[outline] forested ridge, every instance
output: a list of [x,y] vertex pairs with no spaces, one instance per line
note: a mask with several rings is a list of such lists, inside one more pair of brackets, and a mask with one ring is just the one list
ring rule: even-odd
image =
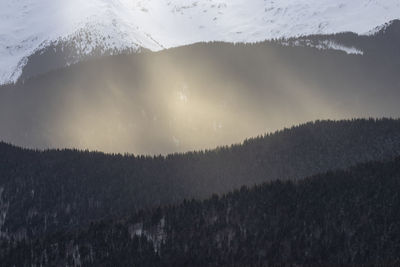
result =
[[369,162],[344,170],[331,171],[296,181],[274,181],[249,188],[245,186],[230,193],[220,196],[215,195],[204,201],[195,200],[185,201],[181,204],[141,211],[119,219],[94,222],[78,231],[66,231],[54,233],[36,240],[26,240],[16,243],[14,248],[2,257],[2,261],[5,266],[190,266],[269,266],[279,264],[289,266],[344,265],[370,266],[374,265],[383,266],[400,264],[400,216],[398,212],[400,205],[400,158],[384,162]]
[[249,186],[275,180],[294,180],[330,170],[346,168],[358,163],[374,160],[388,160],[400,155],[400,121],[391,119],[358,119],[346,121],[316,121],[244,141],[244,143],[212,150],[153,157],[126,155],[113,155],[96,152],[69,150],[59,150],[37,151],[14,147],[4,143],[0,143],[0,235],[2,248],[6,250],[21,241],[32,240],[46,234],[83,227],[93,221],[120,217],[142,209],[178,203],[186,199],[204,199],[215,193],[220,194],[239,188],[243,185]]

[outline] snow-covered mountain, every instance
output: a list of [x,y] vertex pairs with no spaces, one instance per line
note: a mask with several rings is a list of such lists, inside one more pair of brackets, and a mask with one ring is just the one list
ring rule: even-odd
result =
[[112,54],[127,50],[132,51],[144,48],[156,51],[166,48],[204,41],[252,42],[281,37],[290,37],[302,35],[333,33],[347,31],[364,34],[389,21],[400,17],[400,1],[395,0],[248,0],[86,0],[0,0],[0,83],[15,82],[20,76],[30,56],[41,51],[48,47],[73,43],[78,55],[89,55],[95,52]]

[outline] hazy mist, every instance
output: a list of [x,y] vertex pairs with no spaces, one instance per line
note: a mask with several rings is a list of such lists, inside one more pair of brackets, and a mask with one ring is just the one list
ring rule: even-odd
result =
[[35,148],[73,148],[141,154],[160,154],[210,148],[240,142],[248,138],[311,120],[362,117],[399,116],[399,79],[390,66],[386,66],[365,56],[347,54],[337,51],[322,52],[315,49],[282,47],[271,43],[252,45],[240,45],[213,43],[178,48],[156,53],[117,56],[94,60],[49,73],[16,85],[0,87],[0,139],[21,146]]

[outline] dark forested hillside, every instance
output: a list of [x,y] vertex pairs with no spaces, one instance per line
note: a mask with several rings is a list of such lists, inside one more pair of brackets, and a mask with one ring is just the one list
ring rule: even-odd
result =
[[[338,119],[366,117],[399,117],[400,80],[399,69],[400,56],[398,52],[400,24],[395,22],[391,27],[372,36],[359,36],[350,34],[316,37],[316,43],[330,38],[340,44],[365,51],[363,55],[347,54],[343,51],[296,46],[285,46],[276,41],[251,44],[201,43],[154,53],[133,54],[99,58],[54,71],[10,85],[0,87],[0,139],[19,146],[34,148],[73,148],[137,154],[164,154],[189,151],[236,143],[251,136],[318,119]],[[52,57],[53,50],[40,55]],[[45,57],[36,60],[45,66]]]
[[140,209],[176,203],[184,199],[209,197],[213,193],[224,193],[244,185],[252,185],[278,179],[284,180],[301,178],[329,170],[348,167],[360,162],[389,159],[400,155],[400,120],[385,119],[377,120],[364,120],[338,121],[320,121],[309,123],[256,138],[247,140],[243,144],[220,148],[214,150],[154,157],[111,155],[94,152],[71,150],[59,150],[39,151],[20,149],[0,142],[0,237],[4,245],[23,240],[29,240],[43,234],[84,226],[91,221],[129,214]]
[[290,181],[277,181],[250,188],[245,187],[220,197],[216,195],[205,201],[186,201],[179,205],[139,212],[119,220],[97,222],[78,231],[67,231],[55,233],[33,241],[27,240],[16,243],[14,249],[3,255],[2,263],[7,265],[24,266],[161,266],[266,266],[284,263],[289,264],[337,265],[342,264],[366,264],[395,265],[400,263],[400,216],[398,212],[400,205],[400,158],[382,163],[374,162],[356,166],[345,171],[332,171],[294,182]]

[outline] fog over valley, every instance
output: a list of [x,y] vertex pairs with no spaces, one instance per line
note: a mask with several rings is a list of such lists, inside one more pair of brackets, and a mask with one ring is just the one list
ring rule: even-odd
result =
[[383,51],[376,45],[365,54],[350,54],[336,50],[320,50],[312,47],[284,46],[275,41],[254,44],[202,43],[154,53],[150,52],[101,58],[87,61],[10,85],[0,87],[0,138],[7,142],[28,148],[77,148],[116,153],[153,154],[162,154],[212,148],[241,142],[245,139],[309,121],[320,119],[338,119],[358,117],[399,117],[398,101],[400,79],[392,67],[396,62],[389,64],[376,58],[376,53],[391,57],[392,50]]

